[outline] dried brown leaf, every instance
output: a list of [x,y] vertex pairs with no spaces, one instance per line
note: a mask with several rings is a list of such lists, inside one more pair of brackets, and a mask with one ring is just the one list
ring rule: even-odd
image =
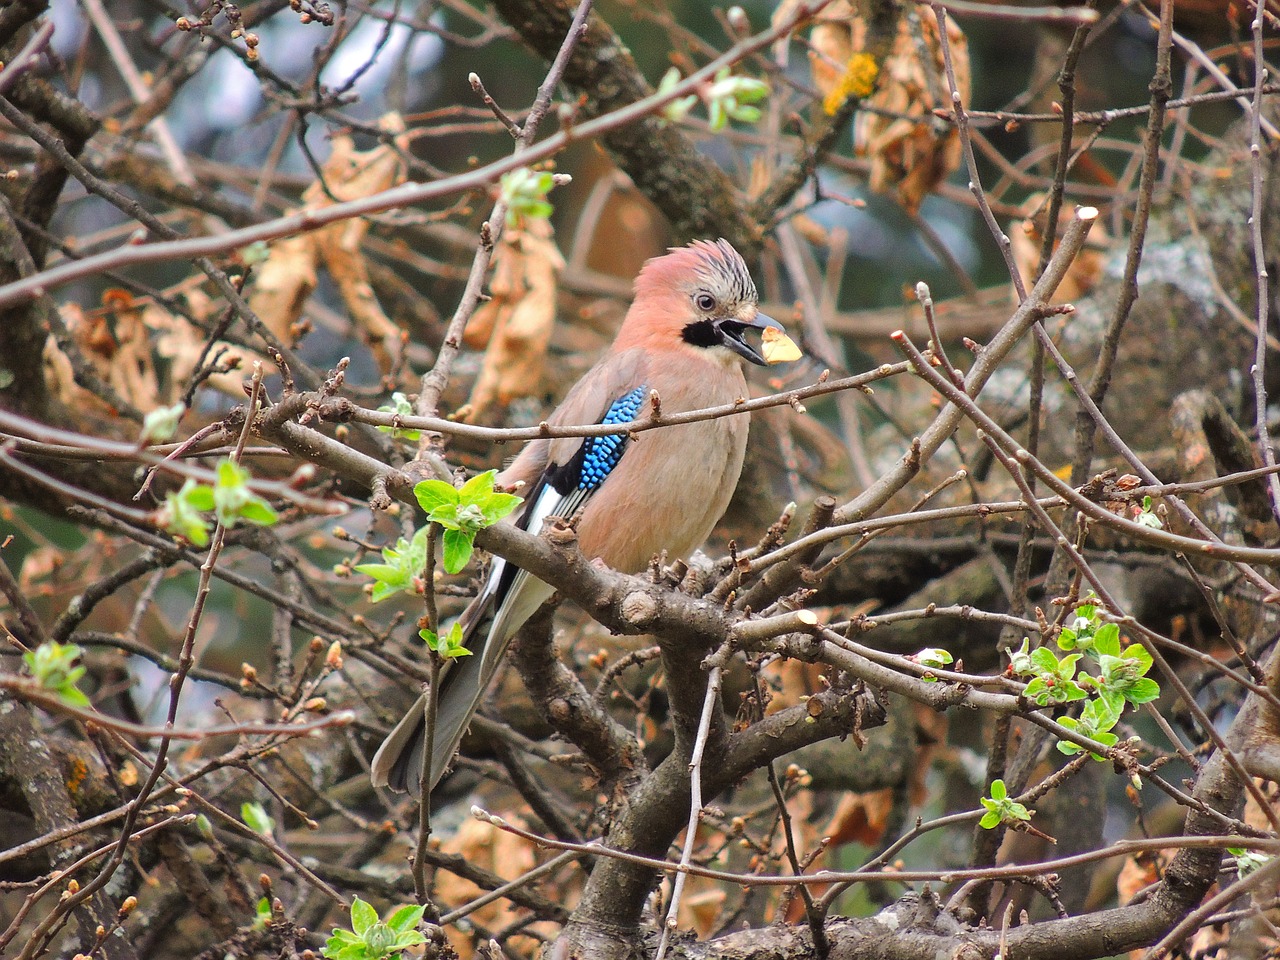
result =
[[[950,107],[950,94],[945,72],[936,19],[926,4],[913,7],[899,20],[898,33],[880,71],[879,85],[866,104],[883,112],[861,111],[854,126],[855,149],[871,161],[870,187],[880,193],[894,188],[905,209],[915,214],[926,195],[933,191],[961,162],[961,144],[953,126],[933,116],[934,109]],[[948,18],[947,35],[959,94],[963,103],[970,99],[971,77],[967,40],[958,26]],[[846,25],[848,56],[865,48],[867,30],[864,22],[853,14]],[[818,62],[815,58],[814,79],[820,87]],[[833,50],[842,49],[839,43],[825,41]]]
[[[145,302],[136,300],[124,290],[109,290],[104,293],[102,307],[88,312],[75,303],[67,303],[60,310],[62,319],[81,356],[121,398],[144,412],[154,409],[160,401],[160,389],[151,351],[150,339],[143,317]],[[107,410],[107,405],[75,382],[73,364],[51,336],[45,346],[46,379],[54,393],[64,405],[74,407],[86,405],[92,409]]]
[[[353,218],[324,227],[312,233],[287,238],[272,245],[267,261],[259,267],[249,303],[275,335],[285,342],[295,341],[295,329],[307,300],[316,287],[318,264],[323,263],[358,329],[364,334],[384,375],[399,366],[403,348],[402,332],[379,306],[368,279],[368,267],[361,248],[370,225],[366,218]],[[367,197],[391,187],[404,180],[404,166],[399,149],[386,143],[368,151],[356,151],[352,137],[343,136],[334,138],[331,153],[322,170],[322,178],[305,190],[302,209],[317,210],[341,202]],[[398,114],[388,114],[379,125],[391,134],[402,134],[405,125]]]
[[886,789],[857,794],[848,793],[842,799],[822,835],[832,838],[833,846],[854,842],[870,846],[878,844],[883,836],[894,801],[894,789]]
[[[172,313],[153,302],[144,310],[144,322],[151,333],[156,356],[164,360],[169,370],[167,403],[174,402],[186,388],[204,356],[207,335],[184,316]],[[196,286],[185,292],[186,308],[193,317],[201,321],[212,320],[217,309],[216,302]],[[211,374],[204,382],[231,397],[243,398],[242,375],[236,372]],[[217,358],[221,367],[241,368],[251,359],[265,359],[242,348],[224,346]]]
[[291,330],[300,317],[305,303],[317,285],[317,241],[313,233],[284,238],[271,245],[268,257],[255,271],[249,305],[276,337],[285,342],[293,342]]
[[535,393],[542,376],[546,352],[555,321],[559,277],[565,263],[553,240],[551,226],[547,220],[532,220],[521,229],[508,229],[494,255],[495,265],[490,299],[477,310],[468,329],[468,342],[476,344],[479,334],[489,333],[482,368],[470,397],[471,419],[480,419],[495,406],[505,406],[515,399]]

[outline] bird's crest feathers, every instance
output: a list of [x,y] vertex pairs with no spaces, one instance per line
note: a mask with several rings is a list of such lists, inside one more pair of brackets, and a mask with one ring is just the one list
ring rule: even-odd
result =
[[673,291],[683,291],[694,285],[702,285],[721,295],[729,303],[754,305],[758,299],[755,285],[741,256],[727,240],[719,239],[714,241],[696,240],[683,247],[671,248],[666,255],[648,260],[637,277],[635,286],[637,299],[667,294]]

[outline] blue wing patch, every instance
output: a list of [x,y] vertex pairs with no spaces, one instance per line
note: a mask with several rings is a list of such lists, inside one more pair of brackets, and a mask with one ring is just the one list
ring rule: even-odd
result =
[[[600,486],[620,460],[628,439],[624,433],[586,439],[583,449],[583,459],[577,489],[591,492]],[[600,422],[604,425],[624,423],[634,420],[648,394],[647,385],[641,385],[614,401]]]

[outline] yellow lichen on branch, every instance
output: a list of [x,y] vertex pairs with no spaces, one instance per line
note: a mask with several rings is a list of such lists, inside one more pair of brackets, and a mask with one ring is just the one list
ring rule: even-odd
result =
[[844,71],[839,80],[824,97],[823,108],[828,115],[834,115],[848,98],[864,99],[873,93],[880,71],[874,57],[870,53],[860,52],[849,57]]
[[[871,163],[870,187],[878,192],[894,189],[904,207],[913,214],[931,191],[959,166],[961,158],[959,138],[953,126],[935,116],[934,110],[950,108],[951,100],[936,18],[926,5],[908,5],[898,20],[897,29],[889,44],[873,40],[867,21],[849,0],[838,0],[827,7],[810,32],[812,80],[822,96],[823,111],[832,116],[851,98],[863,99],[869,109],[857,115],[854,128],[855,149]],[[971,74],[966,38],[953,21],[947,19],[947,36],[957,91],[963,103],[970,98]]]

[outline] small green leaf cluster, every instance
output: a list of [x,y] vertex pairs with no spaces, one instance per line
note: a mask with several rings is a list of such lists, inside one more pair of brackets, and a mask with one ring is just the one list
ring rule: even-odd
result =
[[460,623],[455,621],[447,632],[442,637],[427,628],[420,629],[419,634],[425,642],[430,650],[445,659],[456,659],[473,654],[465,645],[463,631]]
[[[1029,640],[1025,638],[1021,648],[1011,654],[1011,669],[1019,675],[1032,677],[1023,694],[1039,706],[1051,706],[1086,699],[1079,718],[1065,717],[1058,721],[1064,726],[1107,747],[1119,742],[1117,735],[1111,732],[1126,708],[1155,700],[1161,693],[1158,682],[1146,676],[1153,664],[1151,655],[1141,644],[1132,644],[1122,649],[1119,625],[1102,620],[1096,603],[1087,602],[1078,608],[1071,622],[1060,631],[1056,644],[1064,651],[1084,651],[1060,658],[1046,647],[1029,650]],[[1097,674],[1077,673],[1077,665],[1086,655],[1096,666]],[[1077,754],[1083,749],[1074,743],[1059,741],[1056,749],[1067,755]]]
[[1059,659],[1053,651],[1046,647],[1029,650],[1029,639],[1024,638],[1022,647],[1011,654],[1013,670],[1020,675],[1033,677],[1024,690],[1024,696],[1039,706],[1046,706],[1062,704],[1087,698],[1088,694],[1076,681],[1076,664],[1083,658],[1078,654],[1072,654]]
[[536,171],[522,167],[503,175],[499,182],[500,194],[507,207],[506,219],[508,225],[514,228],[524,219],[548,219],[553,211],[553,205],[545,198],[555,184],[554,174],[546,171]]
[[89,707],[90,702],[87,696],[77,688],[76,684],[86,671],[84,666],[74,664],[81,654],[81,650],[76,644],[65,644],[49,641],[23,654],[23,661],[38,685],[42,688],[55,694],[66,703],[79,707]]
[[425,910],[422,906],[402,906],[384,921],[379,918],[374,908],[357,897],[351,905],[351,932],[336,927],[322,950],[322,955],[329,960],[380,960],[407,948],[425,943],[425,937],[416,930]]
[[1141,508],[1136,511],[1134,519],[1137,524],[1150,528],[1158,530],[1163,529],[1163,522],[1152,509],[1152,498],[1144,495]]
[[257,901],[255,908],[255,917],[252,926],[253,930],[264,930],[271,922],[273,915],[271,903],[269,898],[264,896]]
[[[1120,719],[1120,713],[1113,710],[1107,703],[1100,699],[1092,699],[1083,707],[1079,719],[1068,717],[1059,718],[1061,725],[1076,732],[1082,736],[1109,747],[1118,743],[1118,736],[1110,730]],[[1059,741],[1056,746],[1059,752],[1072,757],[1083,749],[1077,744],[1067,741]],[[1100,761],[1105,758],[1093,753],[1093,758]]]
[[[493,490],[496,471],[491,470],[470,479],[459,489],[441,480],[424,480],[415,486],[414,492],[430,523],[437,523],[442,529],[443,566],[450,574],[460,572],[473,554],[475,534],[508,516],[521,501],[521,497]],[[374,578],[371,600],[376,603],[399,592],[418,593],[424,588],[420,578],[427,562],[428,526],[423,525],[409,541],[399,537],[394,546],[382,549],[383,563],[367,563],[354,566],[357,572]]]
[[[728,66],[716,73],[714,80],[701,91],[701,97],[706,103],[710,128],[714,131],[722,130],[730,119],[747,124],[757,123],[762,115],[761,109],[753,105],[769,96],[770,88],[767,82],[754,78],[733,76]],[[676,123],[684,119],[698,102],[699,95],[689,95],[673,100],[662,108],[664,121]],[[672,67],[664,75],[658,86],[658,93],[670,92],[682,80],[678,68]]]
[[223,526],[231,527],[242,520],[260,526],[270,526],[278,521],[279,515],[263,498],[253,493],[249,487],[252,476],[247,469],[227,458],[217,465],[215,484],[211,487],[189,478],[179,491],[169,493],[160,514],[160,525],[168,532],[182,537],[199,547],[208,545],[211,523],[206,515],[212,513]]
[[991,796],[980,800],[987,811],[980,821],[980,826],[985,829],[992,829],[1001,824],[1011,824],[1030,821],[1032,814],[1023,804],[1014,801],[1008,797],[1006,785],[1002,779],[994,779],[991,784]]
[[519,496],[494,491],[495,470],[490,470],[473,477],[459,489],[439,480],[423,480],[415,486],[414,493],[429,520],[445,528],[442,537],[443,563],[445,570],[450,574],[460,572],[472,555],[476,533],[508,516],[522,502]]
[[1236,858],[1236,869],[1238,878],[1242,880],[1273,859],[1269,856],[1240,847],[1228,847],[1227,852]]
[[[908,658],[927,668],[944,669],[955,661],[952,654],[943,648],[925,648]],[[927,682],[936,682],[938,677],[926,674],[922,679]]]
[[418,593],[419,579],[425,567],[427,552],[428,528],[424,526],[414,534],[412,540],[398,539],[394,546],[383,548],[381,552],[384,563],[368,563],[356,565],[354,569],[360,573],[373,578],[371,600],[376,603],[399,592]]
[[[413,404],[405,393],[399,392],[393,392],[391,399],[391,403],[382,405],[377,408],[377,412],[385,412],[403,416],[412,416],[415,412]],[[392,434],[394,438],[414,442],[420,439],[421,431],[390,426],[377,426],[378,431]]]

